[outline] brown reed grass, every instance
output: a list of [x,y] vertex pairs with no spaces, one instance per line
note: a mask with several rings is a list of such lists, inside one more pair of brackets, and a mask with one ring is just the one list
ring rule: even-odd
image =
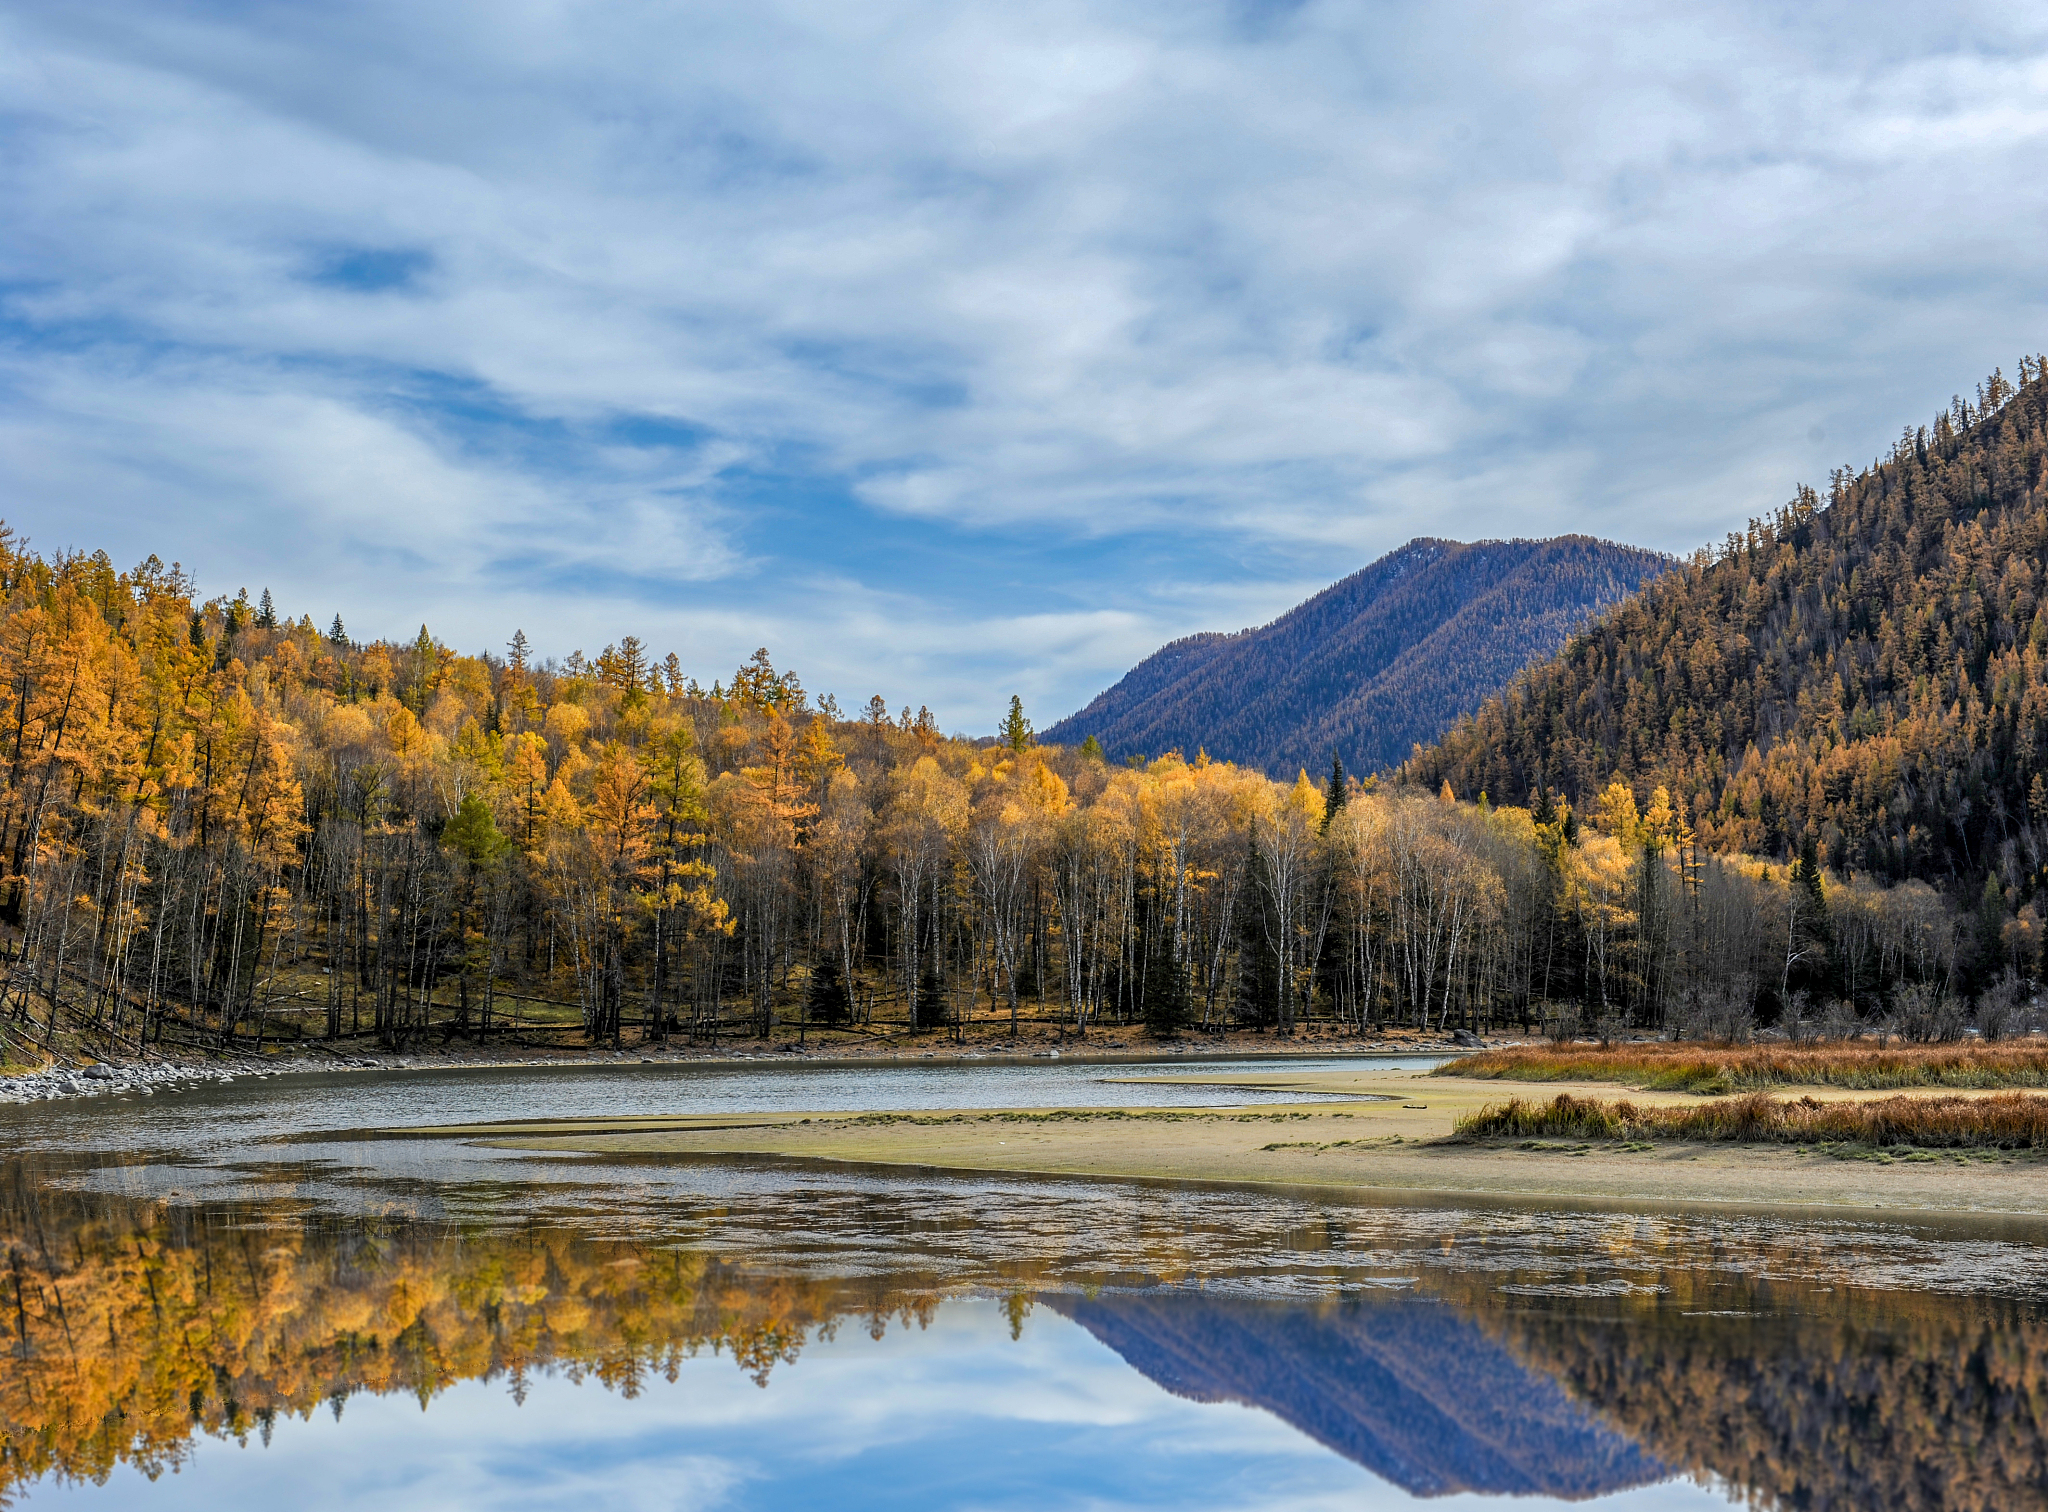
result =
[[1560,1094],[1549,1103],[1518,1098],[1489,1106],[1456,1121],[1454,1138],[1550,1138],[1586,1140],[1683,1140],[1814,1145],[1848,1144],[1878,1148],[1901,1145],[1934,1149],[2048,1149],[2048,1097],[2009,1091],[1979,1098],[1943,1095],[1823,1103],[1812,1098],[1776,1099],[1761,1093],[1692,1107],[1639,1107],[1631,1103]]
[[1716,1095],[1791,1085],[1836,1086],[1864,1090],[1938,1086],[1964,1088],[2048,1087],[2048,1047],[2037,1042],[1875,1046],[1843,1041],[1809,1045],[1667,1042],[1601,1046],[1526,1046],[1484,1051],[1439,1065],[1433,1074],[1517,1081],[1613,1081],[1644,1089]]

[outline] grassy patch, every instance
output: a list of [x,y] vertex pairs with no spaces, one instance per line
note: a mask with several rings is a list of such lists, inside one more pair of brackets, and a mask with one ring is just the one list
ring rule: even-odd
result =
[[1900,1145],[1926,1149],[2048,1149],[2048,1097],[2012,1092],[1977,1098],[1954,1096],[1899,1097],[1853,1102],[1822,1103],[1810,1098],[1783,1100],[1757,1094],[1698,1107],[1642,1108],[1624,1100],[1612,1102],[1563,1094],[1546,1103],[1515,1098],[1458,1119],[1454,1137],[1626,1141],[1690,1140],[1811,1145],[1833,1154],[1832,1145],[1882,1151]]
[[1440,1064],[1431,1074],[1518,1081],[1604,1081],[1624,1083],[1643,1089],[1722,1095],[1792,1085],[1820,1085],[1875,1090],[1915,1087],[1997,1088],[2048,1087],[2048,1048],[2033,1043],[1879,1047],[1839,1043],[1815,1045],[1705,1045],[1683,1042],[1579,1047],[1528,1046],[1485,1051]]

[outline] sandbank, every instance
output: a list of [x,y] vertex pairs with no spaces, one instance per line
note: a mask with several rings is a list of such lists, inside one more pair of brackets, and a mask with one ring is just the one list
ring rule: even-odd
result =
[[[1530,1199],[1708,1208],[1774,1206],[2048,1217],[2048,1159],[2039,1152],[1966,1152],[1853,1158],[1780,1146],[1674,1143],[1645,1147],[1561,1142],[1463,1143],[1449,1139],[1457,1117],[1507,1095],[1500,1082],[1363,1068],[1353,1071],[1175,1076],[1175,1082],[1320,1093],[1338,1101],[1204,1108],[1001,1109],[892,1113],[803,1112],[508,1122],[386,1132],[476,1139],[495,1147],[649,1157],[769,1157],[976,1173],[1340,1188],[1369,1196]],[[1612,1083],[1552,1083],[1542,1092],[1613,1096]],[[1632,1100],[1647,1105],[1698,1101],[1680,1093],[1638,1093]],[[1819,1099],[1851,1099],[1871,1095],[1843,1089],[1813,1089]]]

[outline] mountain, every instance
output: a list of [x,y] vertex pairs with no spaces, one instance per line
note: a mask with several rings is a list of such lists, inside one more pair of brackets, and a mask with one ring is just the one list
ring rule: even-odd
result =
[[1214,758],[1258,766],[1285,778],[1300,768],[1325,770],[1334,750],[1354,772],[1393,767],[1419,743],[1433,740],[1532,661],[1555,652],[1575,628],[1672,564],[1656,553],[1576,535],[1547,540],[1459,542],[1418,538],[1261,628],[1191,636],[1163,647],[1082,710],[1043,732],[1047,741],[1071,745],[1094,735],[1113,759],[1203,748]]
[[1837,472],[1826,500],[1803,486],[1788,506],[1660,578],[1602,618],[1411,762],[1405,775],[1424,784],[1519,801],[1541,782],[1583,802],[1617,778],[1643,795],[1660,783],[1685,802],[1703,842],[1718,849],[1786,856],[1811,838],[1828,864],[1892,880],[1915,877],[1975,893],[1990,873],[2011,908],[2040,885],[2048,826],[2048,364],[2028,360],[2017,389],[1999,373],[1926,427],[1909,428],[1887,456],[1858,475]]
[[1469,1317],[1452,1307],[1414,1297],[1349,1297],[1333,1308],[1183,1294],[1048,1296],[1044,1303],[1078,1323],[1154,1383],[1177,1395],[1204,1402],[1235,1401],[1266,1410],[1306,1435],[1414,1495],[1430,1497],[1467,1492],[1583,1499],[1663,1479],[1671,1473],[1655,1458],[1578,1405],[1556,1381],[1527,1367]]

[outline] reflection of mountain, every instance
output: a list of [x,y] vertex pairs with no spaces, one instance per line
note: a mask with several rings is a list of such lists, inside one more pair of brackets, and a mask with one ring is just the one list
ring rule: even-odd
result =
[[[0,1163],[0,1500],[48,1472],[94,1477],[119,1464],[172,1468],[196,1436],[264,1432],[273,1419],[341,1408],[354,1392],[414,1394],[424,1405],[457,1382],[556,1370],[628,1393],[696,1349],[717,1350],[762,1384],[820,1330],[841,1322],[879,1335],[894,1318],[926,1320],[945,1296],[1009,1294],[1020,1321],[1032,1294],[1076,1320],[1162,1386],[1199,1399],[1252,1402],[1388,1479],[1423,1495],[1468,1490],[1587,1496],[1673,1472],[1727,1484],[1757,1508],[1899,1512],[2048,1512],[2048,1312],[2033,1301],[1755,1279],[1828,1272],[1852,1250],[1741,1227],[1718,1229],[1711,1258],[1683,1236],[1660,1255],[1655,1231],[1585,1250],[1583,1268],[1417,1261],[1417,1294],[1261,1304],[1179,1289],[1079,1298],[1064,1289],[1151,1271],[1182,1252],[1147,1229],[1089,1229],[1093,1264],[1023,1257],[966,1219],[915,1208],[922,1238],[888,1266],[790,1270],[835,1223],[902,1239],[901,1216],[878,1199],[839,1212],[803,1205],[715,1206],[637,1221],[629,1236],[605,1239],[563,1224],[479,1225],[316,1213],[293,1198],[181,1206],[29,1180],[21,1162]],[[1348,1245],[1413,1245],[1413,1220],[1356,1208],[1346,1221]],[[1270,1263],[1272,1231],[1199,1230],[1219,1256],[1240,1242]],[[2008,1263],[1967,1246],[1948,1257],[1954,1267]],[[1612,1295],[1617,1262],[1644,1285]],[[729,1237],[730,1254],[706,1253],[711,1236]]]
[[1421,1496],[1473,1491],[1585,1498],[1665,1478],[1672,1473],[1631,1441],[1599,1423],[1548,1377],[1527,1368],[1465,1314],[1443,1303],[1412,1296],[1353,1298],[1325,1306],[1231,1300],[1179,1292],[1047,1300],[1164,1388],[1195,1400],[1240,1402],[1262,1408],[1373,1473]]

